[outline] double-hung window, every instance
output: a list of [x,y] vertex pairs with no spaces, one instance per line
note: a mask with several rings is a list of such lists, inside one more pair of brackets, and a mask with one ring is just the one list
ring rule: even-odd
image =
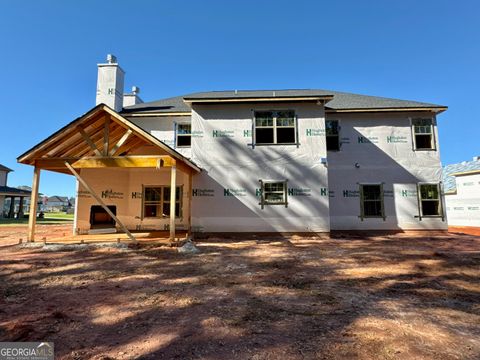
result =
[[269,181],[260,180],[261,188],[260,195],[261,193],[261,199],[260,204],[263,210],[265,205],[285,205],[286,208],[288,204],[287,193],[288,195],[287,180],[281,181],[267,180]]
[[340,149],[340,141],[339,128],[339,124],[338,120],[326,120],[326,147],[328,151],[339,151]]
[[191,125],[189,124],[185,124],[180,123],[176,124],[176,147],[190,147],[191,145]]
[[429,118],[424,119],[412,119],[412,125],[414,148],[416,150],[435,150],[434,124],[433,119]]
[[436,217],[443,216],[442,211],[440,184],[436,183],[419,183],[418,186],[420,217],[425,217],[432,216]]
[[[168,217],[170,214],[170,186],[145,186],[143,194],[143,217],[146,218],[152,217],[157,218]],[[181,217],[182,211],[182,189],[179,185],[176,189],[176,196],[175,217]]]
[[255,124],[254,128],[255,136],[255,145],[261,145],[286,144],[296,144],[297,140],[296,137],[296,123],[295,112],[290,110],[285,110],[283,111],[259,111],[255,112]]
[[383,188],[383,184],[360,184],[361,215],[362,220],[365,218],[385,218],[384,203]]

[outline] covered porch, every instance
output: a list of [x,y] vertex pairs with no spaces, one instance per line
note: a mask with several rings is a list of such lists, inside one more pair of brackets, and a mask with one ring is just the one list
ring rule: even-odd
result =
[[[37,203],[41,170],[47,170],[72,175],[77,179],[77,189],[75,211],[75,219],[71,235],[65,239],[71,241],[100,240],[110,239],[114,241],[124,236],[136,244],[139,234],[167,231],[169,240],[173,242],[179,235],[186,236],[191,230],[191,209],[192,179],[195,174],[201,171],[195,164],[144,130],[129,121],[105,105],[101,104],[63,128],[18,158],[18,162],[34,166],[31,204]],[[36,206],[31,205],[29,218],[28,241],[35,241]],[[125,234],[119,237],[119,233]]]
[[[29,191],[11,187],[5,186],[0,186],[0,218],[11,218],[9,219],[17,218],[21,219],[24,215],[24,211],[25,199],[29,199],[31,195]],[[8,207],[6,211],[5,211],[4,207],[9,199]],[[18,200],[18,207],[17,204],[17,198]]]

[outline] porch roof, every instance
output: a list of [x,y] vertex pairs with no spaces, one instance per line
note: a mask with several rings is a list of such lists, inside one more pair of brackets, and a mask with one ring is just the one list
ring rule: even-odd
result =
[[[81,159],[88,159],[94,157],[100,158],[119,159],[125,155],[130,155],[143,146],[152,146],[166,158],[169,157],[185,165],[192,170],[197,172],[202,171],[197,165],[140,127],[136,125],[104,104],[100,104],[68,124],[17,158],[18,163],[33,165],[55,160],[59,163],[64,160],[71,163]],[[69,173],[67,167],[49,168],[54,171]],[[130,167],[136,167],[133,162]]]
[[0,195],[5,196],[14,196],[18,197],[22,196],[23,197],[27,197],[31,196],[31,192],[29,191],[11,187],[5,186],[0,186]]

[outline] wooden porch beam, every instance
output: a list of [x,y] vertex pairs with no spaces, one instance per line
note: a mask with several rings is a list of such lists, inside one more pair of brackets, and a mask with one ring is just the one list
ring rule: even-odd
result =
[[174,159],[169,156],[140,156],[109,157],[96,157],[74,158],[60,158],[40,159],[36,161],[36,164],[39,168],[49,170],[65,168],[65,162],[67,162],[74,168],[80,169],[83,168],[152,168],[171,167],[174,161]]
[[116,223],[120,225],[123,230],[132,241],[132,242],[137,243],[136,239],[125,226],[108,207],[103,201],[92,189],[80,176],[71,165],[67,162],[65,162],[65,165],[70,171],[77,179],[82,185],[95,199],[110,216],[114,219]]
[[29,220],[28,225],[28,230],[27,241],[34,242],[35,238],[35,230],[37,210],[38,195],[39,189],[40,171],[39,167],[35,166],[34,170],[32,188],[30,202]]
[[110,123],[110,118],[108,115],[105,119],[104,127],[103,146],[103,156],[108,156],[109,154],[109,143]]
[[98,149],[95,144],[84,130],[83,128],[79,127],[77,129],[85,141],[95,153],[96,155],[101,156],[102,156],[102,154]]
[[110,151],[109,154],[109,155],[114,156],[117,151],[126,141],[132,133],[132,130],[128,129],[125,133],[113,147]]

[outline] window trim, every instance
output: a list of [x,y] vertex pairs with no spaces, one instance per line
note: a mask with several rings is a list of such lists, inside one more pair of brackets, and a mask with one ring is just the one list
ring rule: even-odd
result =
[[[165,219],[169,218],[169,215],[165,216],[161,215],[162,216],[145,216],[145,206],[151,204],[145,204],[146,200],[145,199],[145,192],[146,188],[161,188],[160,201],[156,202],[152,202],[153,205],[158,204],[163,211],[164,202],[170,204],[170,199],[166,201],[164,199],[164,189],[171,187],[168,185],[148,185],[142,184],[142,194],[141,215],[141,219]],[[175,219],[179,219],[183,220],[183,183],[182,185],[178,185],[175,187],[180,189],[180,194],[179,199],[176,203],[176,209],[178,203],[179,211],[179,216],[175,216]]]
[[[329,152],[337,152],[341,151],[341,140],[340,136],[341,126],[340,120],[336,119],[325,119],[325,136],[326,151]],[[337,127],[338,129],[338,135],[336,135],[338,138],[338,150],[329,150],[327,147],[327,138],[330,137],[328,136],[333,137],[332,135],[327,135],[327,125],[326,123],[329,121],[336,121],[338,125]]]
[[[415,151],[437,151],[436,130],[436,120],[435,116],[426,116],[424,117],[409,117],[410,123],[411,132],[412,140],[412,150]],[[432,147],[430,148],[426,148],[418,149],[416,143],[416,137],[414,121],[417,120],[425,120],[423,119],[427,119],[432,121],[432,134],[431,132],[432,140],[431,138],[432,143]]]
[[[288,180],[265,180],[259,179],[260,185],[260,200],[259,205],[261,205],[261,210],[262,208],[263,210],[266,205],[284,205],[287,209],[288,205]],[[284,201],[280,202],[270,202],[266,201],[265,196],[265,184],[271,184],[273,183],[282,183],[283,185]]]
[[[356,183],[359,185],[360,205],[360,215],[361,221],[364,221],[364,219],[369,219],[382,218],[384,222],[385,220],[386,222],[385,206],[384,191],[384,184],[383,182],[381,183]],[[381,211],[381,215],[379,216],[369,216],[371,215],[366,216],[365,214],[364,205],[364,201],[363,186],[372,186],[370,185],[379,186],[380,186],[380,195]],[[369,201],[377,201],[375,200],[366,200]]]
[[[445,214],[443,202],[442,186],[442,182],[418,182],[417,185],[417,200],[418,212],[418,216],[414,216],[420,219],[421,222],[423,218],[441,218],[445,222]],[[422,200],[421,195],[421,185],[436,185],[437,187],[439,199],[437,200],[432,200],[428,199]],[[439,201],[440,215],[423,215],[422,201]]]
[[[185,122],[175,122],[175,126],[174,130],[175,136],[175,148],[191,148],[191,138],[192,132],[191,127],[191,123]],[[190,125],[190,133],[188,134],[179,134],[178,129],[179,125]],[[186,145],[178,145],[178,139],[179,135],[181,137],[190,137],[190,145],[184,146]]]
[[[252,147],[261,146],[295,146],[299,147],[298,124],[298,117],[295,110],[290,108],[288,109],[278,109],[278,108],[274,110],[270,109],[253,109],[252,132]],[[273,126],[262,126],[258,127],[256,124],[256,112],[270,112],[274,113],[281,112],[284,111],[292,111],[294,114],[293,118],[294,120],[294,126],[277,126],[277,116],[273,115]],[[277,128],[293,128],[295,138],[294,142],[290,143],[277,143]],[[257,143],[256,134],[256,128],[273,128],[273,143]]]

